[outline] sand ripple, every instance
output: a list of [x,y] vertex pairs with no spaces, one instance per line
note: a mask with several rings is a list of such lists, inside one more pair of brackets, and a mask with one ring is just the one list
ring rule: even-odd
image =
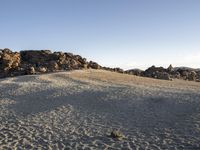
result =
[[[109,72],[89,70],[90,71],[76,71],[68,73],[59,73],[36,76],[28,76],[4,79],[0,81],[0,149],[20,149],[87,149],[85,150],[94,149],[156,149],[200,149],[200,84],[182,81],[175,81],[171,82],[140,78],[132,76],[118,74]],[[113,129],[120,129],[126,137],[122,140],[112,139],[109,135]]]

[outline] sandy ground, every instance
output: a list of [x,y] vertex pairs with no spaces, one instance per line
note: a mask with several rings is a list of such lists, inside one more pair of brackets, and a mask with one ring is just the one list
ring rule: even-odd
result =
[[[169,81],[165,81],[120,74],[97,70],[80,71],[64,72],[40,75],[26,76],[2,79],[0,81],[0,149],[58,149],[125,149],[136,149],[140,150],[147,149],[188,149],[196,150],[200,148],[200,83],[179,80]],[[118,129],[125,135],[123,140],[114,139],[109,136],[113,129]]]

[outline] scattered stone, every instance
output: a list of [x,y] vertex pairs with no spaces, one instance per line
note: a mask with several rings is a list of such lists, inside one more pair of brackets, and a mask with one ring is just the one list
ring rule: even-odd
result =
[[38,70],[38,72],[42,73],[46,73],[47,72],[47,68],[45,67],[39,67]]
[[110,135],[112,138],[116,138],[119,139],[124,138],[124,135],[122,134],[123,133],[118,130],[113,130]]
[[27,76],[28,75],[31,75],[36,73],[35,70],[35,68],[33,67],[29,67],[26,71]]

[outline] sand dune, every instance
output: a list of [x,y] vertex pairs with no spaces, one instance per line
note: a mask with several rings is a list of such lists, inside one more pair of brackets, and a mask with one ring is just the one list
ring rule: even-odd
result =
[[[177,80],[171,81],[158,80],[127,75],[98,70],[79,70],[81,71],[64,72],[40,75],[26,76],[2,79],[0,81],[0,149],[30,149],[34,148],[49,149],[139,149],[200,149],[200,83]],[[123,140],[114,139],[109,136],[113,129],[119,129],[125,136]]]

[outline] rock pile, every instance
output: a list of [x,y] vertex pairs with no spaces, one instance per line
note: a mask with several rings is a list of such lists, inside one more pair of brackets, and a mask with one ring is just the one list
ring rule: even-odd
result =
[[71,53],[55,52],[53,53],[49,50],[39,50],[41,51],[32,50],[17,52],[13,52],[9,49],[0,49],[0,77],[5,77],[22,75],[35,74],[51,72],[62,70],[84,69],[90,68],[95,69],[101,69],[102,67],[95,62],[89,61],[91,62],[87,62],[87,60],[78,55],[74,55]]
[[170,73],[172,69],[173,68],[168,67],[171,69],[166,69],[162,67],[157,67],[153,66],[149,68],[148,69],[141,73],[141,75],[145,77],[149,77],[157,79],[170,80],[171,80]]
[[196,69],[180,67],[181,68],[173,68],[170,64],[168,68],[158,67],[152,66],[144,71],[138,69],[134,69],[125,71],[126,74],[129,74],[139,76],[154,78],[156,79],[171,80],[177,78],[175,79],[180,79],[192,81],[196,81],[200,82],[200,70],[196,70]]
[[174,78],[186,80],[193,81],[198,81],[200,78],[200,71],[196,70],[197,69],[187,68],[173,68],[171,64],[168,68],[158,67],[153,66],[149,68],[144,71],[139,70],[141,71],[134,70],[129,71],[128,74],[132,74],[140,76],[154,78],[156,79],[171,80]]

